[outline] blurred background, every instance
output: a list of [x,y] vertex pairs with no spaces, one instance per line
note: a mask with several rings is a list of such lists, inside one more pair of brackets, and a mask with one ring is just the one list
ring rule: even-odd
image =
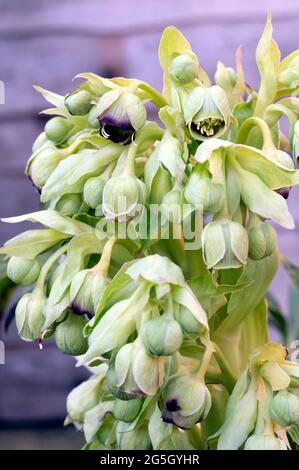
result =
[[[38,210],[38,196],[24,173],[25,164],[31,153],[32,142],[46,122],[39,112],[46,107],[45,101],[31,88],[34,83],[63,95],[73,88],[72,79],[77,73],[91,71],[108,77],[122,75],[139,78],[161,89],[162,78],[157,55],[159,39],[164,27],[171,24],[179,27],[191,43],[203,66],[213,77],[218,59],[230,66],[234,66],[235,49],[239,46],[243,46],[243,60],[247,80],[254,88],[259,83],[255,59],[255,47],[263,28],[268,8],[273,11],[274,35],[284,56],[299,47],[299,0],[252,0],[246,3],[235,0],[150,0],[143,2],[136,0],[47,0],[0,0],[0,80],[5,84],[5,104],[0,104],[0,217],[11,216]],[[37,345],[19,341],[13,323],[8,333],[0,332],[6,347],[6,365],[0,365],[0,449],[79,449],[83,442],[82,436],[71,428],[62,429],[62,424],[65,414],[65,400],[67,393],[88,375],[83,369],[75,369],[73,360],[61,354],[49,343],[41,352]],[[294,231],[279,231],[279,242],[282,253],[299,263],[299,207],[299,188],[294,188],[290,195],[289,204],[297,226]],[[273,284],[272,290],[283,306],[287,304],[288,278],[281,270]],[[25,229],[25,225],[0,224],[0,244]]]

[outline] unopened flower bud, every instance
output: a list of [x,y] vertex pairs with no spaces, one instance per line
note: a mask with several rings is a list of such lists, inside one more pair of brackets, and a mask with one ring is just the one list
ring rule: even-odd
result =
[[161,362],[160,358],[155,358],[149,355],[140,341],[138,339],[133,343],[129,343],[121,347],[115,358],[115,363],[116,385],[124,392],[129,395],[136,397],[142,397],[147,395],[154,396],[161,384],[163,378],[163,374],[161,374]]
[[18,332],[22,339],[30,341],[41,338],[41,330],[43,326],[45,321],[45,317],[43,313],[44,309],[45,299],[44,294],[40,290],[36,289],[32,293],[28,293],[24,295],[19,301],[16,308],[15,315]]
[[40,152],[35,156],[30,166],[29,177],[32,182],[34,186],[40,189],[44,186],[47,180],[56,168],[63,157],[58,149],[57,150],[54,146],[42,148]]
[[107,284],[107,279],[96,269],[86,269],[79,272],[75,275],[72,281],[70,291],[70,298],[73,312],[78,315],[82,315],[86,314],[92,317],[95,313],[104,290]]
[[280,439],[272,435],[254,434],[248,438],[245,444],[244,450],[287,450],[286,444]]
[[174,320],[165,317],[163,314],[162,316],[152,319],[145,323],[142,329],[142,339],[148,353],[154,356],[169,356],[174,354],[182,345],[183,337],[181,328],[178,322]]
[[59,212],[61,214],[67,216],[72,216],[78,213],[80,208],[82,204],[82,198],[80,194],[64,194],[58,201],[55,206],[55,210]]
[[65,105],[67,109],[71,115],[80,115],[78,116],[86,115],[89,111],[91,107],[91,104],[92,96],[87,90],[81,89],[83,90],[77,91],[66,96],[65,101]]
[[83,332],[84,326],[86,325],[86,321],[83,317],[75,315],[71,312],[69,312],[66,319],[62,322],[57,325],[55,332],[55,339],[57,347],[65,354],[76,356],[83,354],[87,351],[88,347],[88,343],[87,338],[84,337]]
[[174,58],[171,64],[170,69],[170,75],[172,79],[183,85],[192,82],[198,75],[198,64],[195,55],[191,52],[185,52],[187,53],[181,54]]
[[119,450],[148,450],[152,449],[152,446],[148,430],[148,426],[146,421],[139,426],[130,431],[121,432],[117,428],[116,435]]
[[189,334],[194,334],[198,335],[203,332],[205,328],[196,318],[185,306],[181,305],[179,305],[175,312],[175,318],[180,325],[183,331]]
[[7,265],[7,275],[11,280],[17,284],[29,285],[35,282],[40,272],[40,267],[39,262],[35,259],[31,259],[20,257],[11,257]]
[[121,222],[129,221],[131,219],[135,217],[142,211],[146,196],[146,190],[143,182],[133,175],[125,175],[121,176],[117,176],[110,178],[104,186],[103,195],[103,209],[104,213],[107,218],[116,219]]
[[217,85],[221,87],[225,90],[229,92],[232,92],[236,84],[237,79],[237,75],[235,70],[234,69],[230,67],[226,67],[222,64],[218,64],[217,70],[215,74],[215,81]]
[[204,140],[213,137],[217,137],[223,134],[229,124],[230,114],[230,109],[228,100],[224,91],[221,87],[216,85],[209,88],[203,87],[196,87],[188,94],[183,104],[183,112],[185,121],[193,138],[199,140]]
[[222,269],[239,268],[246,264],[248,253],[248,238],[246,229],[240,224],[227,219],[223,219],[208,223],[203,230],[202,237],[203,256],[206,264],[209,269]]
[[271,255],[274,251],[276,246],[276,233],[273,227],[266,223],[261,223],[261,224],[250,227],[248,231],[249,245],[249,257],[255,260],[259,260]]
[[45,132],[43,132],[39,134],[35,140],[32,147],[32,153],[36,152],[37,151],[42,147],[47,144],[51,144],[52,146],[52,142],[48,140],[47,136],[46,136]]
[[69,133],[72,127],[72,124],[66,119],[62,117],[58,116],[49,120],[46,124],[45,129],[45,133],[48,139],[55,143],[57,145],[61,144],[66,140],[67,140]]
[[119,143],[125,145],[130,143],[135,132],[143,126],[146,120],[146,110],[143,103],[135,94],[117,89],[114,89],[104,94],[100,99],[97,108],[101,135],[115,143]]
[[93,177],[87,180],[84,186],[83,193],[84,200],[89,207],[93,209],[95,209],[100,205],[102,204],[104,185],[105,187],[106,180],[104,177],[100,176],[96,177]]
[[162,417],[165,422],[172,423],[183,429],[189,429],[195,424],[205,419],[210,410],[211,404],[211,398],[210,393],[205,384],[195,376],[187,374],[185,375],[180,375],[170,378],[162,390],[161,398],[159,402],[159,406],[162,413]]
[[95,376],[86,381],[83,382],[78,386],[72,390],[69,394],[67,398],[67,411],[70,419],[79,425],[83,423],[85,413],[99,404],[100,396],[102,388],[102,377]]
[[299,422],[299,397],[293,392],[287,390],[283,390],[276,393],[272,400],[270,410],[272,419],[283,426],[289,426]]
[[143,403],[142,400],[137,398],[138,399],[126,400],[115,399],[114,408],[113,414],[116,419],[125,422],[132,422],[136,418],[140,411]]
[[207,170],[203,169],[201,165],[197,165],[191,174],[186,185],[184,195],[187,201],[195,206],[196,209],[201,210],[206,214],[213,214],[219,211],[223,204],[224,200],[224,193],[222,185],[213,183],[211,176]]

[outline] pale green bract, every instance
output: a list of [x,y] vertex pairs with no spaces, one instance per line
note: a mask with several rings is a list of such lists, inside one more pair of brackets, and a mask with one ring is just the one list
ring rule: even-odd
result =
[[[35,141],[25,172],[40,193],[41,211],[3,219],[7,223],[35,222],[45,227],[25,231],[6,242],[0,251],[7,266],[7,277],[0,278],[11,288],[16,283],[27,287],[18,300],[15,314],[18,333],[24,340],[42,342],[53,336],[60,352],[77,357],[77,366],[85,366],[92,376],[71,391],[67,399],[67,424],[72,423],[85,434],[85,449],[106,450],[286,450],[299,445],[299,365],[286,359],[287,352],[282,345],[269,342],[266,294],[282,260],[298,285],[297,270],[285,261],[278,251],[275,224],[287,229],[295,228],[286,200],[292,187],[299,183],[299,172],[295,167],[299,154],[299,50],[281,60],[278,47],[273,39],[270,13],[256,51],[256,59],[261,78],[258,90],[254,91],[247,83],[242,64],[241,50],[237,49],[235,70],[218,61],[214,84],[184,37],[174,26],[166,28],[160,41],[159,58],[164,77],[162,93],[140,80],[121,78],[106,79],[93,73],[78,74],[81,84],[64,96],[35,87],[53,107],[43,111],[50,119]],[[145,104],[150,101],[157,112],[155,119],[149,120]],[[283,134],[280,119],[287,117],[289,128],[288,138]],[[285,322],[276,312],[276,321]]]

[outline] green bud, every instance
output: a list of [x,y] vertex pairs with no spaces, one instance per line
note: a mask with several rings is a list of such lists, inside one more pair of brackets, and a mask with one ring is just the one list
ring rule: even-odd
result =
[[30,165],[29,177],[34,185],[39,189],[43,187],[50,176],[54,171],[64,156],[59,150],[53,146],[51,147],[47,147],[43,149],[35,156]]
[[286,390],[282,390],[275,394],[271,402],[270,410],[272,419],[283,426],[289,426],[295,424],[299,422],[299,397],[293,392]]
[[174,58],[171,64],[170,69],[170,75],[172,79],[183,85],[192,82],[198,75],[198,65],[195,54],[191,52],[185,52],[187,53],[181,54]]
[[215,214],[220,210],[224,202],[224,193],[222,185],[213,183],[210,173],[200,165],[197,165],[192,172],[187,182],[184,194],[185,198],[189,203],[193,204],[196,209],[201,210],[206,214]]
[[163,314],[162,316],[153,319],[146,322],[142,329],[142,339],[148,353],[154,356],[169,356],[174,354],[182,345],[183,337],[181,328],[178,322],[174,320],[166,318]]
[[185,306],[181,305],[179,305],[175,312],[175,318],[180,325],[183,331],[189,334],[194,334],[198,335],[203,332],[205,328],[196,318]]
[[41,338],[41,330],[43,326],[45,321],[45,317],[43,313],[45,302],[45,298],[43,293],[40,290],[36,289],[31,293],[26,293],[19,301],[16,307],[15,315],[18,332],[22,339],[29,341],[35,340]]
[[189,429],[195,424],[205,419],[210,410],[211,404],[211,397],[207,386],[194,375],[186,374],[171,377],[162,389],[161,398],[159,402],[159,406],[162,413],[163,421],[174,424],[183,429]]
[[70,291],[70,298],[73,311],[78,315],[82,315],[86,314],[90,316],[95,314],[104,290],[107,284],[107,279],[96,269],[86,269],[79,272],[75,275],[72,281]]
[[29,285],[35,282],[40,272],[40,267],[39,262],[35,259],[31,259],[20,257],[11,257],[7,265],[7,275],[11,280],[17,284]]
[[233,68],[229,67],[225,67],[223,64],[219,63],[215,75],[215,80],[216,84],[222,88],[227,92],[231,93],[234,89],[237,81],[237,76],[236,72]]
[[245,444],[244,450],[287,450],[287,446],[286,445],[281,439],[277,438],[273,435],[254,434],[248,438]]
[[92,208],[92,209],[96,209],[98,206],[102,204],[104,185],[105,187],[106,180],[104,177],[100,176],[96,177],[93,177],[87,180],[84,186],[83,193],[84,200],[88,206]]
[[135,217],[142,211],[146,198],[146,191],[144,183],[134,176],[117,176],[110,178],[104,186],[103,195],[103,210],[106,217],[110,219],[116,219],[121,222],[129,221],[131,219]]
[[32,147],[32,153],[34,153],[47,144],[53,145],[51,144],[53,143],[49,141],[45,133],[46,132],[43,132],[39,134],[35,140]]
[[134,343],[129,343],[121,347],[115,358],[115,363],[116,385],[124,392],[129,395],[137,397],[150,396],[154,396],[157,392],[163,380],[163,374],[161,374],[161,358],[155,358],[149,355],[138,338]]
[[102,377],[95,376],[90,378],[89,380],[83,382],[69,393],[66,404],[67,408],[68,415],[71,421],[72,421],[79,425],[83,423],[85,413],[99,404],[102,388]]
[[143,402],[139,399],[134,399],[127,401],[116,399],[115,401],[113,414],[116,419],[125,422],[132,422],[136,418],[140,411],[142,407]]
[[152,449],[152,446],[148,430],[148,426],[146,421],[139,426],[130,431],[120,432],[118,426],[116,433],[117,442],[119,450],[148,450]]
[[272,226],[266,223],[261,223],[261,224],[250,227],[248,231],[249,245],[249,257],[255,260],[259,260],[271,255],[274,251],[276,247],[276,238],[277,238],[275,230]]
[[145,125],[146,117],[146,110],[144,105],[140,99],[135,94],[118,89],[114,89],[105,93],[100,99],[97,108],[101,135],[115,143],[119,143],[125,145],[130,143],[135,132]]
[[88,347],[88,343],[87,338],[84,337],[83,332],[84,327],[87,323],[84,318],[73,314],[72,312],[69,312],[66,319],[57,326],[55,332],[55,339],[57,347],[65,354],[76,356],[83,354],[87,351]]
[[65,105],[68,111],[71,115],[77,115],[81,116],[86,115],[89,111],[91,107],[91,105],[92,95],[87,91],[83,89],[79,91],[77,91],[66,96],[65,101]]
[[65,216],[72,216],[78,213],[82,204],[82,198],[80,194],[66,194],[59,198],[59,199],[55,206],[55,210],[57,211],[61,214]]
[[230,118],[230,109],[227,97],[223,89],[216,85],[209,88],[203,87],[196,87],[187,95],[183,105],[183,112],[185,121],[193,138],[199,140],[204,140],[213,137],[218,137],[224,133],[228,126]]
[[202,244],[204,261],[209,269],[222,269],[239,268],[246,264],[248,253],[248,238],[246,230],[241,224],[232,221],[228,219],[222,219],[207,224],[202,233]]
[[70,131],[72,127],[72,124],[64,118],[59,116],[58,116],[51,119],[46,123],[45,128],[45,133],[48,139],[55,143],[57,145],[61,144],[67,140]]

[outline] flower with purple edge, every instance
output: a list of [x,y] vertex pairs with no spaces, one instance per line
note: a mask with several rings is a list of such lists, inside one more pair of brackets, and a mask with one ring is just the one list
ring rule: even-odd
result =
[[97,107],[99,124],[100,128],[100,133],[103,137],[108,139],[115,143],[126,145],[130,143],[135,132],[145,125],[146,117],[146,110],[144,105],[140,99],[133,93],[119,89],[113,89],[103,95],[100,99]]

